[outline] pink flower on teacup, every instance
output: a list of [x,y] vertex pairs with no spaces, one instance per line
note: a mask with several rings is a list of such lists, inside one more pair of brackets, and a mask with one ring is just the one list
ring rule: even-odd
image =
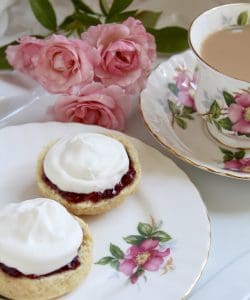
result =
[[238,93],[235,98],[235,103],[233,103],[229,106],[228,111],[228,116],[232,123],[233,123],[232,130],[236,132],[238,132],[242,134],[250,134],[250,93],[248,92],[244,92],[242,93]]
[[19,44],[17,45],[8,46],[6,50],[7,57],[8,61],[14,68],[15,69],[20,71],[31,76],[31,77],[35,79],[36,78],[36,74],[35,70],[37,66],[40,53],[42,48],[44,44],[44,40],[28,36],[24,36],[18,40]]
[[226,162],[224,166],[226,170],[227,169],[237,171],[248,173],[250,173],[250,157],[246,158],[245,158],[238,160],[234,159]]
[[159,251],[157,248],[159,245],[159,240],[149,239],[144,241],[138,246],[132,246],[128,249],[126,254],[124,258],[121,262],[119,267],[119,271],[130,277],[131,283],[135,283],[141,274],[135,271],[139,266],[143,270],[154,271],[158,271],[160,267],[164,262],[164,258],[170,254],[170,247],[163,251]]
[[123,130],[125,126],[125,121],[130,109],[130,101],[129,96],[125,94],[124,90],[118,86],[112,85],[105,87],[100,83],[91,83],[80,90],[78,96],[70,95],[61,96],[56,103],[54,109],[55,117],[57,121],[70,122],[78,122],[86,124],[93,124],[116,130]]
[[93,81],[94,77],[94,66],[98,64],[99,58],[97,51],[80,39],[68,39],[61,35],[53,35],[45,40],[44,46],[41,50],[36,70],[36,77],[40,84],[51,93],[60,93],[77,94],[80,87]]
[[97,78],[106,85],[115,84],[125,89],[129,94],[140,92],[144,86],[152,64],[156,57],[156,47],[154,38],[151,34],[147,33],[144,27],[140,21],[130,17],[121,24],[110,24],[91,26],[86,32],[82,34],[82,39],[87,42],[92,46],[96,48],[101,58],[100,64],[96,67],[95,72]]

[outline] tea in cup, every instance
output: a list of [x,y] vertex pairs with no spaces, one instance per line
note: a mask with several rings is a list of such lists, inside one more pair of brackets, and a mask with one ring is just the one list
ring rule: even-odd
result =
[[195,95],[195,103],[197,111],[205,120],[209,132],[216,140],[225,145],[236,148],[250,148],[250,4],[243,3],[220,6],[207,11],[194,20],[189,31],[189,43],[198,60],[197,89]]

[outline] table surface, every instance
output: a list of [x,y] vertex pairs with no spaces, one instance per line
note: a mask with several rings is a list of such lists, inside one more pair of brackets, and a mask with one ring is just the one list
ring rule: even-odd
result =
[[[223,299],[232,300],[237,299],[250,300],[250,236],[249,232],[250,224],[250,199],[249,195],[250,187],[250,183],[246,181],[242,181],[211,174],[200,170],[179,160],[158,144],[150,134],[144,125],[143,120],[138,107],[136,108],[127,123],[126,133],[139,139],[156,148],[164,154],[174,160],[178,166],[186,172],[199,191],[207,207],[211,221],[212,239],[210,254],[206,267],[199,281],[188,298],[192,300],[212,300]],[[228,3],[231,1],[221,1],[211,0],[207,1],[193,0],[177,0],[173,1],[167,0],[156,0],[152,1],[142,0],[137,2],[141,3],[140,7],[148,7],[152,9],[164,11],[162,23],[188,25],[194,17],[204,10],[222,3]],[[37,104],[23,111],[14,117],[9,119],[4,126],[44,120],[45,116],[45,110],[41,110]],[[16,28],[18,23],[16,19],[9,18],[9,27],[8,36],[3,36],[0,40],[1,44],[16,35],[20,34]],[[34,22],[30,12],[27,9],[25,14],[20,14],[20,18],[19,22],[23,22],[24,15],[28,14],[29,18],[26,18],[27,23],[26,27],[23,25],[21,32],[30,32],[29,28],[31,23]],[[16,0],[17,6],[10,13],[16,13],[18,10],[23,11],[23,2],[21,6]],[[66,0],[53,0],[56,5],[66,4]],[[157,63],[167,58],[162,56]],[[0,7],[0,15],[1,13],[1,6],[4,0],[1,0]]]

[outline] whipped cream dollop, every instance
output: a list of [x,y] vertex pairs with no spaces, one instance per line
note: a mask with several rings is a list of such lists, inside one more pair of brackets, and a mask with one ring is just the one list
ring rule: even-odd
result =
[[79,248],[83,239],[83,231],[79,224],[67,211],[64,207],[55,201],[44,198],[35,198],[37,199],[28,200],[18,203],[12,203],[5,206],[0,212],[0,262],[8,266],[16,269],[26,275],[32,274],[37,275],[43,275],[54,271],[68,264],[77,256]]
[[82,133],[73,137],[61,139],[50,148],[44,159],[44,171],[49,180],[57,186],[60,190],[77,193],[83,193],[87,194],[93,192],[103,192],[104,190],[113,188],[118,183],[119,183],[122,177],[129,169],[129,159],[126,151],[122,143],[115,139],[102,134],[92,133]]

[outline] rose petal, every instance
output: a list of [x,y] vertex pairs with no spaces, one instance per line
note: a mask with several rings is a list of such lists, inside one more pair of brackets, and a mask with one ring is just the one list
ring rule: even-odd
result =
[[237,132],[244,134],[250,134],[250,122],[248,122],[246,121],[242,119],[240,120],[232,126],[232,129]]
[[182,91],[189,91],[191,85],[190,84],[191,81],[187,73],[185,72],[187,71],[181,71],[180,73],[179,71],[176,77],[176,84],[179,90]]
[[140,248],[141,248],[146,251],[149,250],[156,248],[159,245],[159,241],[157,240],[150,239],[143,241],[141,245],[140,244]]
[[133,285],[134,284],[137,282],[138,278],[139,277],[135,274],[132,274],[130,277],[130,281]]
[[178,96],[177,101],[184,105],[185,106],[194,108],[194,100],[192,96],[187,92],[186,91],[182,91],[178,93]]
[[62,96],[57,101],[54,108],[55,119],[58,121],[75,121],[88,124],[93,124],[116,130],[123,130],[124,128],[126,117],[130,106],[130,102],[122,89],[118,86],[111,85],[113,86],[106,87],[99,83],[94,83],[79,90],[83,94],[79,96]]
[[235,104],[231,104],[228,109],[228,116],[230,120],[234,123],[238,122],[239,120],[243,118],[244,107],[240,106],[242,105]]
[[243,166],[242,165],[239,160],[231,160],[226,162],[225,163],[224,168],[230,170],[237,170],[235,171],[241,170],[239,169]]
[[158,271],[160,267],[164,260],[162,257],[153,257],[149,259],[143,266],[144,269],[150,271]]
[[124,260],[120,263],[119,270],[121,272],[128,276],[131,276],[135,267],[136,267],[136,263],[135,265],[134,261],[125,259],[126,260]]
[[156,46],[154,38],[151,34],[147,33],[143,25],[140,21],[130,17],[121,24],[108,24],[95,26],[91,26],[86,32],[82,34],[82,39],[90,45],[96,48],[101,59],[101,63],[95,67],[95,72],[96,78],[106,86],[113,84],[117,85],[125,89],[127,94],[139,93],[144,88],[147,77],[151,68],[152,63],[156,57]]
[[167,248],[167,249],[163,251],[153,250],[151,252],[151,256],[154,257],[164,257],[169,255],[170,253],[170,248]]
[[240,105],[244,107],[250,107],[250,93],[244,92],[245,93],[238,94],[235,98],[236,102]]
[[97,50],[81,40],[77,39],[67,39],[66,37],[59,35],[53,35],[46,39],[40,53],[36,69],[36,78],[43,87],[52,93],[63,93],[67,94],[78,93],[79,89],[79,86],[85,85],[93,81],[94,77],[94,67],[99,63],[100,59]]
[[140,247],[136,246],[132,246],[129,248],[128,249],[125,256],[126,259],[135,259],[136,257],[141,251]]

